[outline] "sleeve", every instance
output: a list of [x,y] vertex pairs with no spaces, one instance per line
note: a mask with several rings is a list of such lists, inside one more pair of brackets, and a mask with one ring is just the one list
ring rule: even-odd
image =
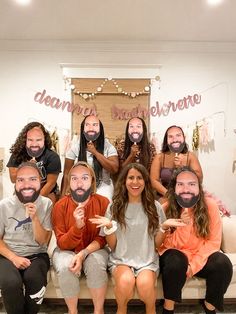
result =
[[156,204],[157,211],[159,218],[159,224],[161,224],[166,220],[166,216],[161,204],[157,201],[155,201],[155,206]]
[[118,156],[118,154],[116,148],[110,143],[108,139],[105,139],[105,145],[106,157],[117,156]]
[[80,143],[79,140],[76,142],[72,142],[70,147],[66,153],[66,158],[73,160],[77,160],[75,159],[78,158],[79,152],[79,147]]
[[49,159],[47,160],[47,164],[46,168],[47,174],[57,174],[61,172],[61,163],[59,155],[55,152],[51,151],[51,153]]
[[13,155],[11,155],[9,160],[6,165],[9,169],[9,167],[18,168],[19,164],[17,162],[13,157]]
[[[65,224],[65,220],[66,210],[65,212],[66,203],[63,203],[60,201],[55,204],[53,209],[52,212],[52,223],[56,238],[58,247],[63,250],[73,250],[80,245],[78,244],[83,242],[83,233],[82,229],[77,228],[75,224],[69,227],[67,231]],[[63,198],[62,201],[64,200]]]
[[[94,239],[94,241],[97,241],[100,245],[101,248],[105,246],[106,242],[105,237],[105,235],[103,231],[103,228],[100,228],[99,232],[97,234]],[[109,201],[107,198],[103,198],[105,199],[101,202],[102,207],[101,214],[101,216],[105,216],[106,217],[107,210],[109,207],[110,202]]]
[[43,220],[42,224],[45,230],[51,231],[52,229],[51,217],[52,207],[52,203],[50,199],[47,200],[49,200],[46,205],[45,208],[46,206],[46,211],[45,216]]
[[209,236],[200,247],[196,253],[194,254],[189,262],[190,265],[194,276],[194,274],[195,274],[203,268],[207,261],[209,256],[215,252],[216,252],[220,250],[221,241],[222,237],[222,222],[217,204],[212,200],[211,200],[207,202],[207,204],[210,222],[209,229]]
[[[109,203],[104,216],[111,220],[111,210],[110,212],[111,203]],[[106,236],[104,232],[104,229],[102,228],[100,228],[99,236],[105,237]]]

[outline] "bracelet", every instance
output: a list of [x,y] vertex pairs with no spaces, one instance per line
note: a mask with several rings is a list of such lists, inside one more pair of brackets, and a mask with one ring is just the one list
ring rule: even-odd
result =
[[113,220],[110,222],[112,223],[112,227],[111,228],[107,228],[106,225],[103,229],[103,230],[105,234],[105,235],[109,235],[113,233],[117,230],[117,222]]
[[169,227],[168,229],[163,229],[161,225],[159,228],[159,231],[164,234],[169,231]]

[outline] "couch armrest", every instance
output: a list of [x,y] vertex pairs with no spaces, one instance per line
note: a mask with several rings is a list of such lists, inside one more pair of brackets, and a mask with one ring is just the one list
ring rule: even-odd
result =
[[223,225],[223,229],[222,242],[221,249],[226,253],[236,253],[236,215],[231,215],[230,217],[226,217],[226,216],[222,218]]

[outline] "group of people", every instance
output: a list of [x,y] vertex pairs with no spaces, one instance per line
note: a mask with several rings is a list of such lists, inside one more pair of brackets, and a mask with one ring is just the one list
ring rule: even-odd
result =
[[[58,276],[60,288],[70,314],[77,314],[80,288],[80,277],[84,272],[94,307],[94,314],[103,314],[109,271],[114,279],[114,292],[117,304],[117,314],[127,314],[127,306],[133,295],[136,287],[140,299],[144,302],[147,314],[156,314],[156,298],[155,281],[160,272],[162,277],[164,299],[163,314],[174,313],[175,302],[181,302],[181,291],[187,279],[196,276],[206,278],[206,296],[202,303],[205,313],[216,313],[216,309],[223,310],[223,297],[230,283],[232,275],[232,265],[227,256],[220,252],[222,224],[217,204],[211,199],[205,197],[202,187],[203,176],[200,164],[196,156],[188,150],[182,129],[177,126],[170,126],[165,134],[161,153],[156,154],[154,146],[149,142],[146,124],[142,118],[131,118],[127,124],[124,141],[120,143],[116,149],[105,137],[102,122],[95,116],[86,116],[81,124],[80,140],[72,145],[66,156],[60,193],[56,182],[61,171],[60,157],[51,149],[50,136],[41,123],[33,122],[23,128],[11,149],[12,154],[8,163],[11,181],[16,185],[14,195],[0,201],[0,287],[7,314],[29,314],[38,313],[46,289],[49,260],[47,253],[47,248],[53,229],[57,242],[57,247],[53,253],[52,262]],[[120,172],[114,186],[110,175]]]

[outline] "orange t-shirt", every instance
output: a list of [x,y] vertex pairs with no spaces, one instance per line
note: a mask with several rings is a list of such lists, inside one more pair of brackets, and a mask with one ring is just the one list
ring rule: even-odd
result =
[[85,226],[82,228],[77,228],[75,219],[72,214],[77,206],[70,195],[66,195],[55,204],[52,213],[52,223],[54,231],[56,236],[57,242],[58,247],[63,250],[69,250],[73,251],[77,253],[88,246],[93,240],[99,243],[101,248],[106,244],[105,238],[99,235],[100,228],[96,228],[96,225],[93,224],[88,220],[96,215],[104,216],[108,205],[109,201],[106,197],[96,194],[92,194],[89,201],[85,206]]
[[163,242],[158,251],[161,256],[166,250],[171,249],[176,249],[184,253],[187,257],[193,273],[193,275],[202,269],[206,263],[208,258],[211,254],[220,250],[221,241],[222,237],[222,223],[220,215],[218,206],[214,200],[210,198],[205,199],[208,210],[209,216],[209,237],[206,239],[197,236],[195,230],[193,223],[193,214],[191,209],[189,209],[189,213],[191,217],[191,224],[181,227],[177,227],[173,233],[167,234]]

